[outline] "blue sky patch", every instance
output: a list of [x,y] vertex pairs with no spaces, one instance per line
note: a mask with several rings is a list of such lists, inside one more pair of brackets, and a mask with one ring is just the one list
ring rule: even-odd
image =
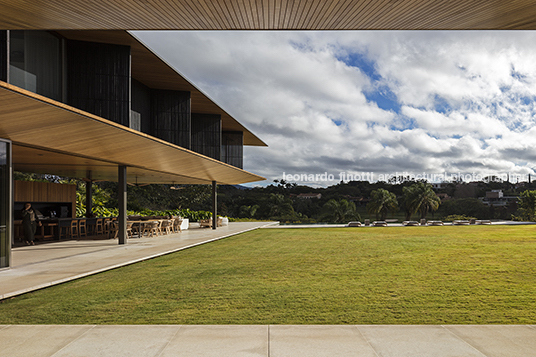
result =
[[401,106],[397,100],[396,96],[388,87],[383,86],[380,88],[378,88],[372,91],[368,91],[363,93],[368,101],[375,102],[378,106],[380,108],[387,111],[392,111],[398,114],[400,113]]

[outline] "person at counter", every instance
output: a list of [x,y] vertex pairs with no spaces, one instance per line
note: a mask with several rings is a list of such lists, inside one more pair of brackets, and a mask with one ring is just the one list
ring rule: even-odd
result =
[[23,219],[22,219],[25,241],[25,245],[35,245],[34,241],[34,237],[36,232],[37,226],[41,226],[41,222],[39,220],[38,216],[37,211],[33,209],[30,203],[26,203],[24,208],[22,211],[22,215]]

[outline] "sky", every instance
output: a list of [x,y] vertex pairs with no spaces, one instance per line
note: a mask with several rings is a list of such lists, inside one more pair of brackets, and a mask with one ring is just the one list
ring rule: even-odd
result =
[[401,175],[436,182],[460,178],[468,182],[493,175],[515,182],[527,180],[529,174],[536,178],[536,32],[510,31],[428,31],[264,32],[209,32],[146,31],[132,33],[247,128],[270,146],[266,147],[244,147],[244,169],[268,179],[254,184],[265,186],[277,179],[312,186],[327,186],[354,179],[378,181]]

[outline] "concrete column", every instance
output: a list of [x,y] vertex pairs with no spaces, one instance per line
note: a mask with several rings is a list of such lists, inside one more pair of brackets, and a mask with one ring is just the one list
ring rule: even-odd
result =
[[118,203],[119,207],[118,222],[118,238],[119,244],[125,244],[127,239],[126,227],[127,215],[127,166],[118,166]]
[[212,181],[212,228],[215,229],[217,228],[217,185],[216,181]]

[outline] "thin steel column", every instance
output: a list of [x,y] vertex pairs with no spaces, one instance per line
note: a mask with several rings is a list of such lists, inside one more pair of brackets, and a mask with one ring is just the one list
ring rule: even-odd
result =
[[217,228],[217,185],[216,181],[212,181],[212,228],[215,229]]
[[127,236],[126,230],[127,220],[127,166],[118,166],[118,203],[119,207],[118,222],[118,238],[119,244],[125,244]]
[[93,182],[91,179],[91,174],[89,174],[88,181],[86,181],[86,210],[85,214],[86,218],[90,218],[93,217],[92,210],[92,191],[93,193],[92,186]]

